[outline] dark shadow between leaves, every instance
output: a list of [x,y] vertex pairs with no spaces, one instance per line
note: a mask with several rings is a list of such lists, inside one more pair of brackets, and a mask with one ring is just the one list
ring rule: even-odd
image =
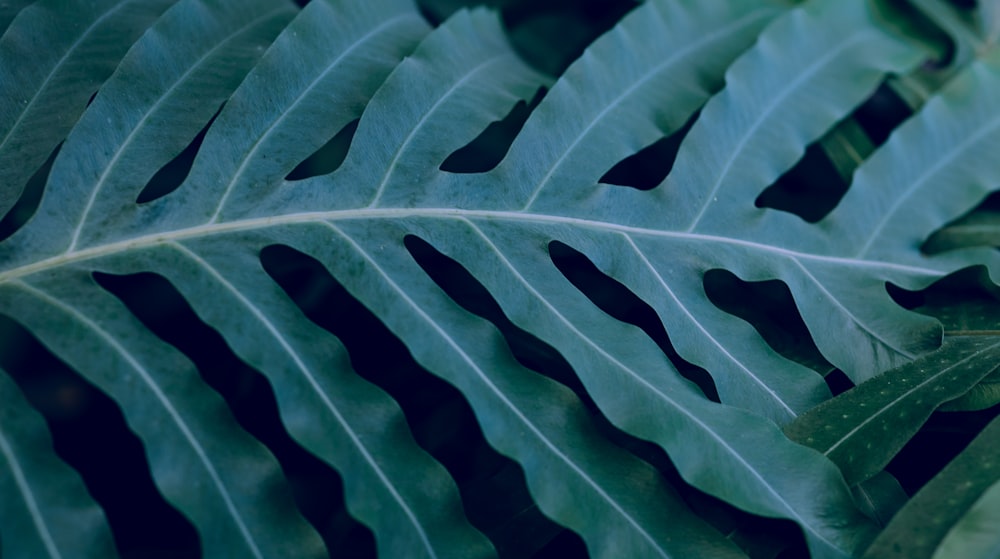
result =
[[921,246],[921,252],[927,255],[936,255],[952,250],[983,247],[994,248],[1000,247],[1000,192],[995,192],[985,197],[976,207],[962,216],[953,220],[929,236]]
[[155,173],[136,197],[136,204],[142,204],[154,201],[175,191],[186,179],[190,172],[199,150],[208,131],[222,110],[225,105],[224,103],[184,149]]
[[[125,276],[94,274],[99,284],[123,301],[132,313],[159,337],[177,348],[193,361],[205,381],[225,399],[240,426],[264,444],[278,460],[289,483],[297,504],[303,515],[319,532],[330,549],[374,550],[374,538],[369,530],[346,514],[341,480],[336,471],[304,449],[290,437],[281,421],[274,393],[267,379],[242,361],[233,353],[219,333],[201,320],[170,282],[161,276],[149,272]],[[369,556],[363,553],[356,557]]]
[[472,141],[450,154],[439,167],[442,171],[454,173],[478,173],[490,171],[497,166],[507,154],[513,142],[531,113],[544,97],[547,91],[544,87],[539,89],[529,104],[524,101],[518,101],[504,118],[491,123]]
[[773,350],[788,359],[809,367],[825,376],[834,370],[833,366],[825,359],[817,347],[795,304],[794,299],[787,285],[779,280],[770,280],[748,283],[727,270],[713,269],[705,273],[703,280],[704,289],[709,299],[716,307],[749,323]]
[[[992,419],[1000,415],[1000,405],[982,410],[957,412],[936,411],[885,468],[898,479],[907,494],[913,495],[966,447]],[[988,272],[983,266],[973,266],[948,275],[922,290],[910,291],[888,283],[886,290],[899,305],[940,319],[945,324],[946,336],[949,329],[956,329],[975,331],[980,328],[1000,328],[1000,316],[981,314],[983,309],[991,310],[1000,297],[1000,293],[989,278]]]
[[[518,360],[527,367],[572,389],[588,408],[599,432],[615,444],[655,467],[693,510],[722,532],[727,533],[740,529],[737,543],[742,546],[759,547],[767,540],[782,542],[777,551],[789,544],[795,549],[805,549],[804,539],[798,526],[787,520],[766,519],[743,512],[686,484],[663,449],[656,444],[634,437],[612,425],[597,407],[570,366],[557,350],[511,323],[490,293],[461,265],[418,237],[409,235],[405,240],[407,249],[428,275],[458,304],[470,312],[490,321],[501,331]],[[573,543],[572,549],[578,550],[580,558],[587,556],[581,540]],[[565,531],[561,537],[579,539],[573,532]],[[631,302],[619,300],[612,307],[620,308]],[[642,317],[642,311],[632,311],[631,318]],[[581,280],[585,283],[600,281],[592,278]],[[570,262],[568,266],[579,267],[581,263]],[[587,272],[572,272],[576,277]],[[655,313],[647,307],[656,322]],[[563,551],[556,556],[562,557],[567,554]]]
[[886,468],[899,482],[908,495],[913,495],[944,468],[953,459],[984,429],[986,425],[1000,414],[1000,406],[995,406],[984,410],[967,412],[934,412],[928,420],[891,461]]
[[662,138],[616,164],[601,177],[600,183],[631,187],[641,190],[649,190],[659,185],[670,173],[683,140],[699,116],[700,111],[696,111],[681,128],[669,135]]
[[714,381],[707,371],[683,359],[675,350],[664,327],[655,310],[621,283],[604,274],[585,255],[563,243],[556,241],[549,244],[550,256],[554,264],[565,277],[600,309],[615,319],[638,327],[657,344],[680,374],[697,385],[708,398],[716,403],[720,401]]
[[876,147],[885,143],[896,128],[912,115],[912,111],[905,102],[887,83],[883,82],[864,103],[854,111],[853,116],[864,130]]
[[565,530],[542,515],[531,498],[520,466],[492,449],[486,441],[471,408],[460,392],[416,363],[405,345],[372,313],[356,299],[314,258],[285,246],[275,245],[263,249],[262,260],[265,269],[313,322],[337,336],[347,349],[355,372],[384,390],[399,403],[417,443],[442,464],[457,483],[469,521],[491,539],[501,557],[575,557],[575,553],[550,555],[541,552],[555,544],[557,550],[566,550],[564,546],[554,543]]
[[11,236],[35,214],[39,206],[53,164],[63,144],[61,142],[53,151],[45,162],[26,183],[24,191],[9,212],[0,219],[0,242]]
[[555,0],[547,2],[534,2],[514,0],[502,12],[509,31],[508,35],[515,50],[531,65],[540,71],[553,76],[560,75],[572,64],[595,39],[610,29],[638,4],[630,0]]
[[123,559],[155,556],[166,558],[193,558],[201,556],[199,537],[191,523],[165,500],[153,482],[142,442],[129,428],[118,405],[50,352],[21,325],[0,314],[0,338],[4,339],[0,353],[0,364],[18,384],[28,400],[45,418],[51,433],[56,453],[80,474],[89,492],[105,513],[119,554]]
[[842,178],[818,142],[808,146],[802,158],[773,184],[765,189],[754,202],[757,207],[773,209],[791,213],[810,223],[816,223],[836,207],[848,189],[848,184]]
[[355,119],[347,124],[339,131],[330,140],[301,162],[284,178],[288,181],[296,181],[331,173],[340,167],[345,160],[355,133],[357,129],[360,119]]
[[809,223],[816,223],[828,215],[840,202],[848,190],[855,171],[889,136],[913,112],[884,81],[861,105],[818,140],[809,145],[798,162],[761,193],[755,201],[756,207],[769,208],[794,214]]

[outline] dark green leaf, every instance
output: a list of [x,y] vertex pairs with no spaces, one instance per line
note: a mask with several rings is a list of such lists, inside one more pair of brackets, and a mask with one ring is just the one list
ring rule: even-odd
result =
[[839,466],[849,484],[855,484],[870,478],[881,470],[919,429],[938,406],[965,393],[996,367],[1000,361],[1000,336],[960,336],[946,338],[940,349],[903,366],[886,372],[810,410],[785,427],[785,433],[792,439],[820,451]]
[[1000,477],[1000,418],[993,420],[960,454],[918,492],[896,515],[887,527],[864,553],[863,559],[880,559],[929,557],[951,530]]

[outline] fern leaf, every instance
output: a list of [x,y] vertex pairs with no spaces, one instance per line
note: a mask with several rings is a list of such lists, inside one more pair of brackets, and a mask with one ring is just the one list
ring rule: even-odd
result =
[[135,431],[144,439],[154,478],[165,495],[184,509],[201,531],[205,554],[226,554],[236,550],[247,557],[268,557],[276,555],[318,556],[323,544],[301,517],[286,491],[278,465],[262,445],[239,428],[222,399],[205,385],[189,360],[144,329],[117,299],[101,289],[87,272],[65,270],[60,274],[43,274],[30,283],[5,284],[0,310],[20,316],[30,307],[37,311],[25,321],[38,338],[77,370],[86,371],[90,380],[122,403],[123,410]]
[[174,0],[134,1],[106,0],[85,4],[62,0],[43,0],[21,9],[0,38],[0,81],[5,89],[0,108],[0,215],[6,214],[22,191],[27,180],[72,127],[90,97],[111,73],[125,52],[153,20],[171,4]]
[[0,463],[4,472],[0,477],[0,524],[4,529],[0,537],[0,553],[8,557],[48,557],[54,559],[62,557],[113,557],[116,551],[102,511],[90,497],[77,474],[56,456],[42,418],[26,402],[15,384],[4,373],[0,378],[0,399],[5,403],[0,409]]
[[[753,205],[762,191],[890,74],[912,70],[923,51],[883,29],[868,3],[813,0],[786,11],[771,3],[648,1],[600,39],[556,81],[495,169],[482,173],[446,173],[439,167],[452,154],[548,81],[519,61],[496,18],[484,10],[460,12],[432,31],[409,0],[314,0],[293,18],[282,0],[179,0],[152,24],[155,13],[122,25],[82,87],[59,66],[88,44],[86,30],[58,43],[32,81],[1,96],[13,108],[25,94],[41,104],[57,91],[44,80],[76,88],[57,113],[75,122],[78,99],[117,67],[76,123],[51,127],[27,110],[0,111],[16,115],[0,157],[17,157],[30,174],[64,136],[36,216],[0,244],[0,310],[30,329],[52,351],[120,404],[145,443],[155,482],[201,533],[205,555],[311,556],[324,552],[309,524],[296,512],[274,458],[234,422],[225,404],[184,355],[142,326],[92,275],[154,272],[168,279],[237,356],[268,377],[289,432],[344,476],[347,509],[374,531],[380,553],[386,556],[493,556],[493,546],[464,516],[462,501],[448,472],[416,444],[394,399],[353,371],[341,341],[309,320],[261,266],[261,250],[284,244],[319,263],[403,340],[417,362],[456,387],[469,402],[488,442],[522,466],[535,504],[550,518],[580,534],[594,557],[740,556],[740,549],[693,512],[657,469],[607,439],[578,393],[517,362],[495,325],[462,309],[410,253],[414,236],[470,271],[513,323],[565,355],[591,401],[617,428],[662,447],[687,484],[753,514],[791,520],[799,525],[814,557],[846,557],[865,549],[877,527],[857,509],[851,491],[833,461],[788,439],[779,427],[831,397],[824,380],[814,371],[781,357],[747,323],[714,307],[702,284],[707,271],[724,268],[749,281],[782,279],[788,286],[819,350],[856,381],[901,364],[936,346],[941,326],[934,319],[901,309],[884,290],[887,281],[912,289],[977,263],[997,268],[996,253],[979,248],[920,254],[919,246],[932,231],[960,216],[1000,182],[987,154],[1000,145],[1000,54],[983,56],[861,165],[843,203],[818,224]],[[709,370],[722,402],[713,402],[686,380],[649,336],[602,313],[552,262],[551,243],[566,244],[651,305],[683,359]],[[598,182],[621,159],[679,129],[700,109],[666,180],[649,193]],[[189,174],[177,190],[137,204],[144,185],[211,121]],[[340,129],[361,118],[344,163],[331,173],[295,181],[285,179]],[[45,0],[21,10],[0,42],[57,32],[66,21],[32,14],[53,3]],[[36,74],[15,51],[0,50],[0,70]],[[24,176],[5,182],[0,210],[17,198]],[[30,154],[21,152],[22,139],[44,127]]]

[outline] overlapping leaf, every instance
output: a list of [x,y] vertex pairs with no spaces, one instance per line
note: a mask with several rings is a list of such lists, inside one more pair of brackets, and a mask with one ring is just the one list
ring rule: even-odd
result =
[[1000,419],[994,419],[969,445],[966,449],[929,482],[900,510],[887,527],[864,553],[864,559],[886,558],[929,557],[950,531],[976,503],[1000,478],[1000,462],[997,451],[1000,432]]
[[[167,277],[240,358],[266,375],[274,387],[283,420],[300,443],[343,473],[349,511],[372,528],[386,557],[491,555],[491,544],[466,521],[454,483],[414,442],[394,401],[352,371],[339,340],[312,324],[263,270],[258,254],[267,245],[284,244],[316,259],[405,342],[419,363],[456,386],[469,401],[489,443],[521,464],[535,502],[549,517],[581,534],[594,557],[739,556],[739,550],[690,511],[653,467],[605,440],[571,390],[516,363],[496,327],[458,307],[426,274],[407,250],[405,238],[416,235],[472,272],[512,322],[562,352],[603,414],[622,430],[663,447],[688,483],[749,512],[797,521],[815,557],[845,557],[865,548],[876,527],[857,510],[841,472],[821,453],[789,441],[778,427],[830,396],[821,376],[773,352],[749,325],[712,305],[701,282],[708,270],[724,268],[747,280],[783,279],[825,358],[859,380],[936,346],[938,323],[895,306],[884,290],[885,281],[918,288],[960,267],[996,261],[995,254],[969,249],[928,258],[917,250],[929,233],[966,211],[1000,181],[989,156],[1000,144],[999,56],[976,63],[859,169],[843,204],[817,226],[754,204],[759,194],[891,73],[905,72],[921,60],[922,52],[882,29],[867,3],[815,0],[789,11],[758,1],[647,2],[591,47],[552,87],[496,169],[482,174],[451,174],[438,170],[443,160],[547,81],[527,68],[507,44],[495,15],[461,12],[432,33],[407,0],[314,1],[290,23],[284,3],[180,0],[135,44],[70,133],[56,160],[37,216],[0,246],[0,310],[24,324],[64,360],[115,398],[145,442],[157,485],[199,527],[206,555],[305,556],[321,553],[318,540],[293,509],[270,454],[235,425],[223,404],[177,351],[148,332],[90,274],[152,271]],[[553,241],[577,250],[654,307],[681,357],[710,371],[723,403],[710,402],[640,330],[605,316],[558,271],[547,251]],[[665,182],[649,193],[597,183],[622,158],[679,128],[701,109]],[[183,148],[224,102],[185,181],[174,193],[140,205],[134,202],[151,176]],[[300,162],[358,116],[362,117],[345,162],[332,174],[291,182],[284,179]],[[29,159],[34,169],[70,126],[48,131]],[[24,23],[26,8],[9,29],[57,29],[56,22]],[[8,206],[20,192],[21,176],[1,185]],[[53,93],[32,81],[24,90],[41,101]],[[0,52],[7,69],[28,72],[15,56]],[[20,90],[4,94],[3,102],[16,106]]]
[[942,559],[950,557],[962,557],[970,559],[986,559],[1000,555],[1000,534],[995,528],[1000,521],[1000,480],[988,488],[968,511],[951,529],[934,552],[933,559]]
[[958,336],[947,338],[940,349],[899,368],[890,371],[814,408],[786,427],[784,432],[791,438],[820,451],[837,464],[850,484],[859,483],[878,473],[919,429],[935,409],[943,403],[966,393],[1000,364],[1000,336]]

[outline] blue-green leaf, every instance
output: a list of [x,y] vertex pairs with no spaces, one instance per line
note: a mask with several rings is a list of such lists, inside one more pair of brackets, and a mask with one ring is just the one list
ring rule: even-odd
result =
[[969,511],[986,491],[1000,481],[1000,458],[997,451],[1000,446],[1000,419],[994,419],[969,445],[936,476],[915,494],[907,504],[899,511],[886,528],[864,553],[863,559],[877,559],[929,557],[951,530]]
[[955,557],[971,559],[988,559],[1000,555],[1000,532],[997,528],[1000,523],[1000,481],[993,483],[951,529],[934,552],[933,559],[945,559]]
[[0,101],[0,216],[7,213],[21,193],[27,180],[65,136],[86,106],[88,99],[111,73],[132,43],[174,0],[104,0],[82,3],[64,0],[40,0],[20,10],[0,39],[0,81],[5,89]]
[[0,409],[0,495],[5,496],[0,501],[0,555],[7,557],[67,558],[72,557],[109,558],[117,555],[103,512],[87,492],[77,473],[56,456],[44,419],[25,401],[18,388],[4,371],[0,370],[0,399],[5,403]]

